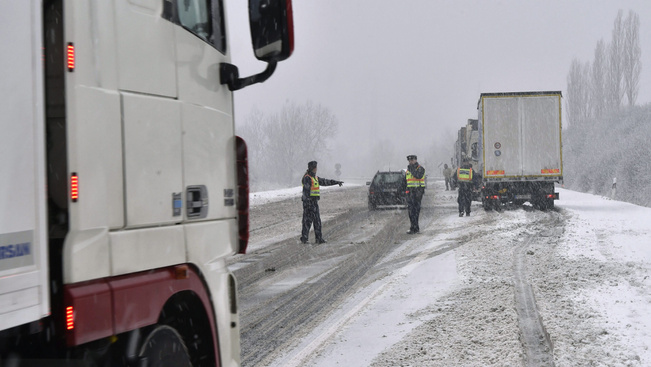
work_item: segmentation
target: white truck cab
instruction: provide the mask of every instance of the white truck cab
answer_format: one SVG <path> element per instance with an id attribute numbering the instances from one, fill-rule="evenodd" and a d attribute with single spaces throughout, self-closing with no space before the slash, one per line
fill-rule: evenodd
<path id="1" fill-rule="evenodd" d="M 254 54 L 268 65 L 264 73 L 241 79 L 230 58 L 223 0 L 27 0 L 0 3 L 0 41 L 10 56 L 0 60 L 0 225 L 0 363 L 50 358 L 71 361 L 90 358 L 95 364 L 132 365 L 163 358 L 179 362 L 174 365 L 239 366 L 239 326 L 235 280 L 225 265 L 225 257 L 245 252 L 248 239 L 248 182 L 246 144 L 234 132 L 233 91 L 266 80 L 293 49 L 291 0 L 250 0 L 249 8 Z M 172 344 L 174 352 L 160 352 Z"/>

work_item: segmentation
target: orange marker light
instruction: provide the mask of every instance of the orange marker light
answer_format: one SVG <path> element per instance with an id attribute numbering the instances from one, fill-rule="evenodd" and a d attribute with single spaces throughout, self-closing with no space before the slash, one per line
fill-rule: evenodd
<path id="1" fill-rule="evenodd" d="M 70 186 L 71 199 L 73 202 L 77 202 L 79 195 L 79 188 L 78 177 L 76 173 L 72 173 L 71 177 Z"/>
<path id="2" fill-rule="evenodd" d="M 72 43 L 68 43 L 67 48 L 67 67 L 69 72 L 70 72 L 74 71 L 75 65 L 75 49 L 73 44 Z"/>
<path id="3" fill-rule="evenodd" d="M 74 329 L 74 313 L 73 308 L 72 306 L 68 306 L 67 308 L 66 306 L 66 329 L 69 330 L 70 330 Z"/>

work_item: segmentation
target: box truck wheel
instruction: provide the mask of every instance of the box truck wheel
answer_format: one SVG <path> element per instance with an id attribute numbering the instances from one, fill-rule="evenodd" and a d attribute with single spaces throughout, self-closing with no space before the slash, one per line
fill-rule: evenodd
<path id="1" fill-rule="evenodd" d="M 173 328 L 166 325 L 158 325 L 149 333 L 142 346 L 139 355 L 140 365 L 163 367 L 173 367 L 178 366 L 191 367 L 191 360 L 186 346 L 178 332 Z"/>
<path id="2" fill-rule="evenodd" d="M 543 199 L 543 200 L 545 208 L 543 209 L 553 209 L 554 207 L 554 199 L 552 198 L 547 198 Z"/>

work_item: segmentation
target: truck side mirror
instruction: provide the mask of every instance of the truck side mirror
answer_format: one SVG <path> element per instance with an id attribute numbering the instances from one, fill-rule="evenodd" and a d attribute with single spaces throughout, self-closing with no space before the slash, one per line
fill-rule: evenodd
<path id="1" fill-rule="evenodd" d="M 266 62 L 278 62 L 286 59 L 292 54 L 294 45 L 293 26 L 292 5 L 291 0 L 249 0 L 249 18 L 253 49 L 257 59 Z"/>
<path id="2" fill-rule="evenodd" d="M 291 0 L 249 0 L 249 13 L 252 42 L 256 59 L 267 62 L 267 67 L 263 72 L 244 78 L 240 78 L 237 66 L 227 63 L 220 63 L 220 83 L 228 85 L 229 90 L 235 91 L 256 83 L 264 82 L 272 75 L 278 62 L 286 59 L 292 54 L 294 46 L 292 6 Z"/>

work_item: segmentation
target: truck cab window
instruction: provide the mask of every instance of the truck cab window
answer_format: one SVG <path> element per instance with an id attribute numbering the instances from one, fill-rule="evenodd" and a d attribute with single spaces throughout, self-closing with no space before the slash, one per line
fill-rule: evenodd
<path id="1" fill-rule="evenodd" d="M 177 7 L 178 17 L 180 25 L 207 42 L 212 43 L 212 23 L 211 8 L 209 0 L 179 0 L 177 3 Z"/>
<path id="2" fill-rule="evenodd" d="M 226 49 L 226 41 L 223 2 L 222 0 L 163 0 L 163 18 L 181 26 L 206 42 L 212 45 L 219 51 L 225 55 Z"/>

